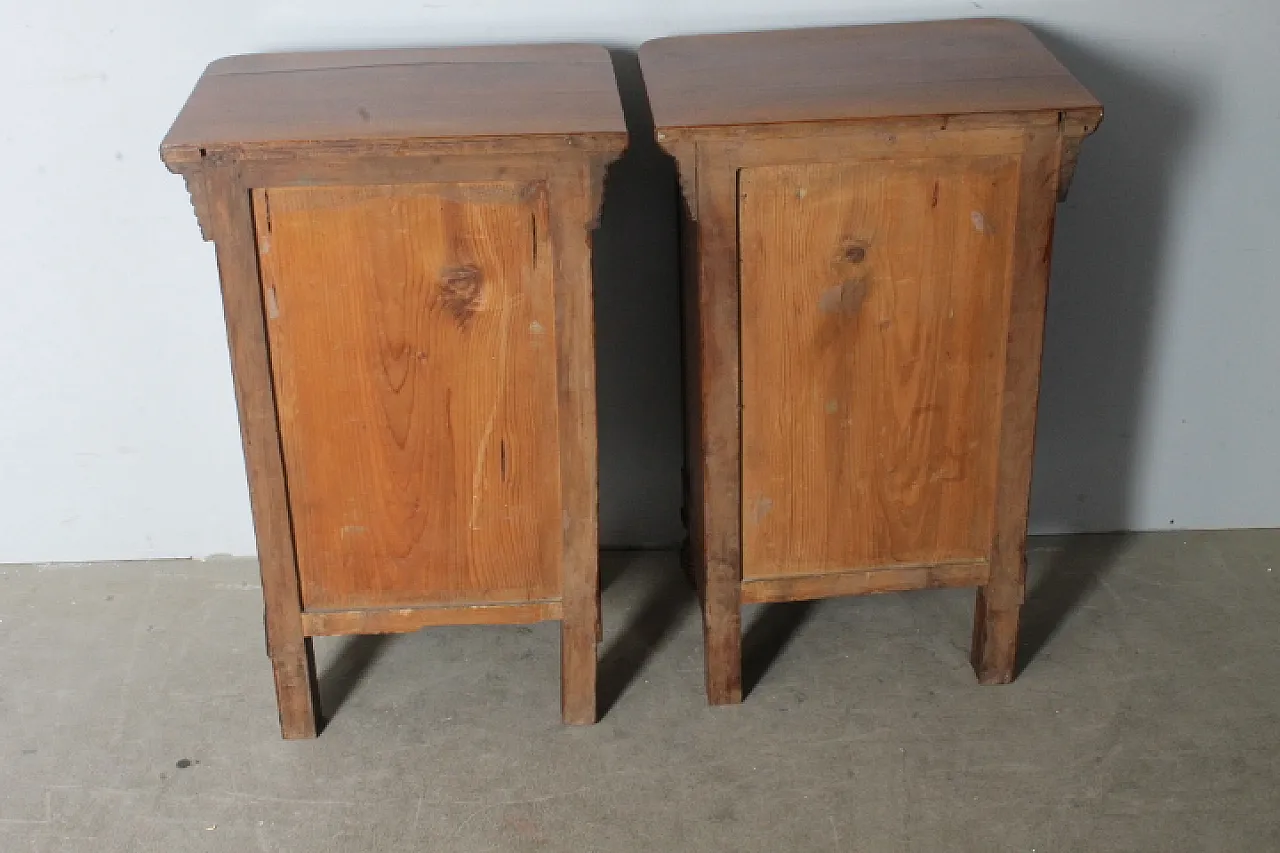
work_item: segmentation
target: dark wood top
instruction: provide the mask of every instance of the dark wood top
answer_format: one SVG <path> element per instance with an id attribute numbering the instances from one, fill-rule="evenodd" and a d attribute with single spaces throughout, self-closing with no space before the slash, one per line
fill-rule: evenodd
<path id="1" fill-rule="evenodd" d="M 1101 108 L 1096 99 L 1063 67 L 1027 28 L 1014 22 L 982 19 L 662 38 L 643 44 L 639 56 L 658 129 L 932 115 L 950 115 L 1054 109 Z"/>
<path id="2" fill-rule="evenodd" d="M 161 146 L 162 158 L 172 167 L 200 158 L 200 150 L 241 149 L 247 146 L 280 148 L 329 142 L 334 143 L 589 134 L 625 138 L 626 130 L 610 58 L 605 49 L 586 45 L 525 45 L 519 46 L 307 52 L 235 56 L 216 61 L 207 68 Z"/>

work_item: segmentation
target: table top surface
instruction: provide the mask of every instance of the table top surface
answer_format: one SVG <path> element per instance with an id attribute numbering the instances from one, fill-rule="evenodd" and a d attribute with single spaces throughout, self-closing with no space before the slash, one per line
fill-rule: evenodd
<path id="1" fill-rule="evenodd" d="M 249 144 L 284 148 L 311 143 L 597 134 L 625 136 L 626 130 L 610 57 L 604 48 L 586 45 L 528 45 L 513 46 L 308 52 L 233 56 L 213 62 L 205 71 L 161 146 L 167 163 L 185 159 L 198 150 Z"/>
<path id="2" fill-rule="evenodd" d="M 1100 108 L 1099 103 L 1024 25 L 1008 21 L 980 19 L 673 37 L 650 41 L 640 48 L 640 59 L 657 129 L 856 119 Z"/>

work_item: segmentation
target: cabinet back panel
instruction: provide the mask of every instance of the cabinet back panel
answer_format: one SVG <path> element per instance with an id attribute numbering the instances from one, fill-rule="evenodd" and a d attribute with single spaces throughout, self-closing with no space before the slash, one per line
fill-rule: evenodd
<path id="1" fill-rule="evenodd" d="M 1009 304 L 1010 267 L 1018 192 L 1019 157 L 1005 155 L 747 168 L 740 172 L 742 374 L 743 572 L 747 579 L 818 573 L 863 567 L 987 558 L 992 540 L 1000 398 Z"/>
<path id="2" fill-rule="evenodd" d="M 555 363 L 555 316 L 545 197 L 540 184 L 479 184 L 255 189 L 254 210 L 272 362 L 304 608 L 315 609 L 535 600 L 560 597 L 560 524 Z"/>

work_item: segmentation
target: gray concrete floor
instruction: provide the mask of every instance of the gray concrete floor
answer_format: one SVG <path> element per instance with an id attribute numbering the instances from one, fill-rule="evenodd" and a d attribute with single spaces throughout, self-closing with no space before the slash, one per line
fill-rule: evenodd
<path id="1" fill-rule="evenodd" d="M 606 554 L 602 678 L 608 712 L 596 727 L 570 729 L 558 724 L 558 633 L 555 626 L 437 629 L 400 637 L 326 640 L 319 645 L 325 698 L 333 719 L 318 741 L 280 741 L 261 631 L 260 593 L 252 560 L 0 567 L 0 851 L 158 851 L 736 851 L 1280 851 L 1280 530 L 1035 540 L 1024 673 L 1011 687 L 977 687 L 966 663 L 971 593 L 927 592 L 755 609 L 745 619 L 750 695 L 741 707 L 711 709 L 703 703 L 697 609 L 670 553 Z"/>

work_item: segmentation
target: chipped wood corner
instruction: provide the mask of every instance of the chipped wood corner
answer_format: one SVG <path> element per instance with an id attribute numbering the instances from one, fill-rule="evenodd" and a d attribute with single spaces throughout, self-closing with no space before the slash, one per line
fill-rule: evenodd
<path id="1" fill-rule="evenodd" d="M 1103 117 L 1103 112 L 1100 108 L 1060 113 L 1059 124 L 1062 136 L 1062 147 L 1059 171 L 1057 199 L 1060 203 L 1066 200 L 1076 169 L 1083 140 L 1098 129 Z"/>

